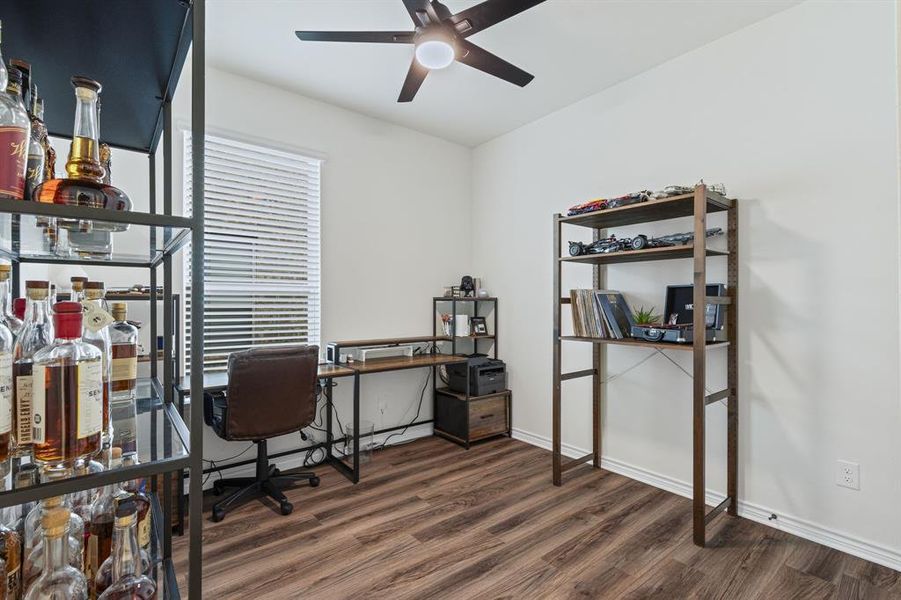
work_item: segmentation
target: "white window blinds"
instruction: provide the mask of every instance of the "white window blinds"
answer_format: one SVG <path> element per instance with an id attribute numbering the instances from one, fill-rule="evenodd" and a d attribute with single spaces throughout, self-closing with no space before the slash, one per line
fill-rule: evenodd
<path id="1" fill-rule="evenodd" d="M 230 352 L 257 346 L 278 346 L 296 344 L 318 344 L 320 332 L 320 160 L 292 153 L 207 134 L 205 147 L 204 304 L 204 366 L 207 373 L 225 371 Z M 191 133 L 186 131 L 184 143 L 185 210 L 189 213 L 191 204 Z M 188 312 L 195 300 L 191 294 L 190 251 L 185 251 L 185 307 Z M 186 320 L 186 367 L 190 365 L 190 320 Z"/>

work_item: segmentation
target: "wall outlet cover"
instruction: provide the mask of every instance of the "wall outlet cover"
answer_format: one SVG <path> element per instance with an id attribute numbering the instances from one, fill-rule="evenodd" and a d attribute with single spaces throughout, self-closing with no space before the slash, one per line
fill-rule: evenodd
<path id="1" fill-rule="evenodd" d="M 836 464 L 837 468 L 836 475 L 836 484 L 842 487 L 856 490 L 860 490 L 860 483 L 859 476 L 860 464 L 848 461 L 838 460 Z"/>

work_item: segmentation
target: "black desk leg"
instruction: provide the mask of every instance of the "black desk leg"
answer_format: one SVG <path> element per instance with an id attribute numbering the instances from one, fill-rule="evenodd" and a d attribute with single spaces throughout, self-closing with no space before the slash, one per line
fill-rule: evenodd
<path id="1" fill-rule="evenodd" d="M 331 462 L 333 458 L 333 450 L 332 413 L 333 408 L 332 403 L 331 379 L 324 379 L 324 391 L 326 403 L 326 453 L 327 461 Z"/>
<path id="2" fill-rule="evenodd" d="M 360 373 L 355 371 L 354 376 L 353 405 L 354 448 L 353 457 L 353 473 L 352 482 L 357 483 L 360 477 L 359 446 L 360 441 L 359 422 L 359 408 L 360 386 Z"/>
<path id="3" fill-rule="evenodd" d="M 342 458 L 333 455 L 332 447 L 335 442 L 332 431 L 332 417 L 333 405 L 331 389 L 331 379 L 327 380 L 328 385 L 325 389 L 327 407 L 326 428 L 326 462 L 354 484 L 359 481 L 359 460 L 358 451 L 359 435 L 358 431 L 359 413 L 359 373 L 354 374 L 354 395 L 353 399 L 354 413 L 354 424 L 355 430 L 353 468 L 349 467 Z"/>

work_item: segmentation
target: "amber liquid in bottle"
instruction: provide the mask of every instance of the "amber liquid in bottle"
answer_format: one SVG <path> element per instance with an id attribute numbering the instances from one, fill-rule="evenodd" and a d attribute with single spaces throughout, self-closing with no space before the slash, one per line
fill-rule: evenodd
<path id="1" fill-rule="evenodd" d="M 89 539 L 88 550 L 88 559 L 86 563 L 86 572 L 90 575 L 89 586 L 92 590 L 92 597 L 96 597 L 93 579 L 97 573 L 100 566 L 111 554 L 114 525 L 114 514 L 100 516 L 91 521 L 91 535 Z"/>
<path id="2" fill-rule="evenodd" d="M 80 457 L 97 454 L 101 448 L 101 432 L 82 438 L 78 438 L 78 414 L 79 364 L 65 366 L 45 366 L 45 403 L 43 423 L 35 423 L 35 438 L 40 439 L 42 434 L 45 441 L 41 443 L 36 441 L 34 445 L 34 454 L 36 461 L 51 464 L 69 463 Z M 33 385 L 41 385 L 36 380 Z"/>

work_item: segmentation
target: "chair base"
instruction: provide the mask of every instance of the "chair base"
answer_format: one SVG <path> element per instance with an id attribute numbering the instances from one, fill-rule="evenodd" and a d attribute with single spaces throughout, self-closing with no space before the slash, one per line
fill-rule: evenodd
<path id="1" fill-rule="evenodd" d="M 221 495 L 226 487 L 239 487 L 239 489 L 226 498 L 217 502 L 212 509 L 212 521 L 217 522 L 224 520 L 226 512 L 255 498 L 268 497 L 279 503 L 280 510 L 282 515 L 289 515 L 293 510 L 293 506 L 287 499 L 281 489 L 299 481 L 308 481 L 311 487 L 317 487 L 320 482 L 319 478 L 315 473 L 305 472 L 290 474 L 283 474 L 274 466 L 269 466 L 265 440 L 257 441 L 258 448 L 256 477 L 227 478 L 218 480 L 213 484 L 213 490 L 216 495 Z"/>

